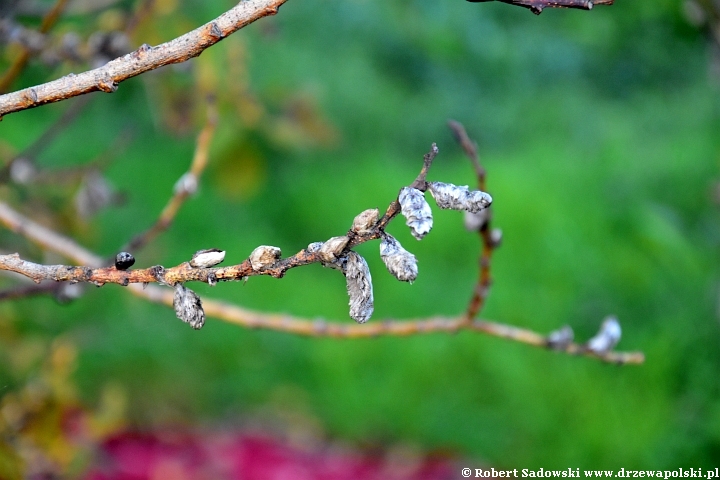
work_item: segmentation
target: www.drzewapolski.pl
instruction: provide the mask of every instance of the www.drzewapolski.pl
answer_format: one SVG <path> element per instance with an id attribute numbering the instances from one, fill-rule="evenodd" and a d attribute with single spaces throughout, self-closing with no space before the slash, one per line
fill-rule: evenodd
<path id="1" fill-rule="evenodd" d="M 546 470 L 542 468 L 538 470 L 526 469 L 498 470 L 494 468 L 488 469 L 472 468 L 463 468 L 461 472 L 463 477 L 486 478 L 592 478 L 600 477 L 611 478 L 654 478 L 666 480 L 673 478 L 702 478 L 707 480 L 714 479 L 720 480 L 720 468 L 711 469 L 693 468 L 680 468 L 672 470 L 627 470 L 623 468 L 617 471 L 611 470 L 581 470 L 577 468 L 569 468 L 562 470 Z"/>

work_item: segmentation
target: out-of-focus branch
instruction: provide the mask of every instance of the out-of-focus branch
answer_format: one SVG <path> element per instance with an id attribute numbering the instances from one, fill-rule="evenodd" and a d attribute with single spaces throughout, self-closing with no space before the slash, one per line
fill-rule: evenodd
<path id="1" fill-rule="evenodd" d="M 479 261 L 479 277 L 465 313 L 466 321 L 470 322 L 480 313 L 487 297 L 492 282 L 491 275 L 491 259 L 494 249 L 499 246 L 500 236 L 500 230 L 491 230 L 490 225 L 492 217 L 492 205 L 476 214 L 466 213 L 466 227 L 470 230 L 478 231 L 482 244 L 482 249 Z M 463 125 L 451 119 L 448 124 L 456 140 L 463 149 L 466 155 L 470 160 L 474 168 L 479 189 L 486 192 L 486 171 L 480 163 L 476 143 L 470 139 Z"/>
<path id="2" fill-rule="evenodd" d="M 279 7 L 288 0 L 247 0 L 241 2 L 214 20 L 184 35 L 155 47 L 144 44 L 135 51 L 111 61 L 102 67 L 79 74 L 72 74 L 47 83 L 0 96 L 0 117 L 6 114 L 55 102 L 95 91 L 111 93 L 117 90 L 118 84 L 127 79 L 166 65 L 184 62 L 199 55 L 207 48 L 245 26 L 263 17 L 276 14 Z"/>
<path id="3" fill-rule="evenodd" d="M 23 47 L 21 52 L 1 78 L 0 76 L 0 93 L 4 93 L 25 67 L 31 55 L 30 49 Z M 47 33 L 59 17 L 69 0 L 57 0 L 53 6 L 44 17 L 39 30 L 41 34 Z"/>
<path id="4" fill-rule="evenodd" d="M 136 251 L 151 242 L 158 235 L 169 228 L 182 205 L 196 191 L 200 178 L 208 163 L 209 147 L 217 125 L 218 114 L 214 99 L 208 98 L 208 109 L 206 123 L 198 135 L 193 159 L 189 170 L 176 182 L 172 197 L 171 197 L 154 224 L 144 232 L 136 236 L 125 246 L 121 250 Z"/>
<path id="5" fill-rule="evenodd" d="M 528 8 L 532 12 L 539 15 L 546 8 L 573 8 L 577 9 L 590 10 L 597 5 L 612 5 L 615 0 L 496 0 L 509 4 Z M 475 3 L 493 1 L 495 0 L 466 0 Z"/>

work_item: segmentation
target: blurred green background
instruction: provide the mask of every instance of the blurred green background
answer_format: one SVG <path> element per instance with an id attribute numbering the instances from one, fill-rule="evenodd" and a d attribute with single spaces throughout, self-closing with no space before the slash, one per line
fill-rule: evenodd
<path id="1" fill-rule="evenodd" d="M 408 444 L 424 450 L 440 450 L 500 468 L 715 468 L 720 460 L 720 359 L 718 323 L 718 175 L 720 111 L 716 52 L 703 32 L 688 21 L 684 4 L 668 0 L 637 2 L 625 0 L 589 11 L 547 10 L 540 17 L 506 4 L 451 1 L 290 0 L 275 17 L 262 19 L 185 64 L 165 68 L 122 83 L 114 95 L 95 93 L 81 115 L 36 158 L 38 168 L 52 172 L 106 158 L 104 174 L 123 200 L 84 221 L 73 212 L 73 187 L 2 185 L 1 196 L 22 211 L 50 224 L 106 257 L 155 220 L 179 176 L 188 168 L 205 113 L 204 95 L 215 93 L 221 117 L 199 193 L 185 204 L 170 230 L 136 255 L 138 267 L 179 264 L 200 248 L 225 248 L 227 264 L 242 262 L 258 244 L 277 245 L 287 254 L 346 231 L 356 213 L 368 208 L 385 208 L 400 188 L 413 180 L 432 141 L 440 148 L 430 179 L 473 185 L 472 169 L 445 125 L 449 118 L 461 121 L 478 144 L 494 203 L 494 225 L 503 229 L 503 244 L 493 258 L 493 287 L 481 317 L 545 332 L 569 323 L 581 342 L 594 334 L 604 316 L 616 313 L 624 330 L 619 350 L 642 350 L 647 356 L 645 365 L 620 367 L 546 351 L 470 332 L 365 340 L 308 339 L 277 332 L 248 330 L 211 319 L 199 333 L 178 321 L 170 309 L 146 303 L 114 285 L 88 289 L 80 300 L 61 305 L 46 296 L 0 303 L 0 395 L 18 391 L 40 368 L 48 345 L 60 338 L 78 348 L 74 379 L 83 405 L 98 406 L 109 388 L 127 401 L 126 422 L 139 429 L 168 424 L 211 424 L 262 415 L 303 417 L 331 437 L 355 444 Z M 373 242 L 359 247 L 373 271 L 376 310 L 372 321 L 462 313 L 477 275 L 478 237 L 464 231 L 459 213 L 435 210 L 435 228 L 423 242 L 414 241 L 400 219 L 388 228 L 419 260 L 420 276 L 413 285 L 397 282 L 385 271 Z M 285 279 L 252 278 L 247 282 L 193 287 L 202 297 L 224 299 L 252 309 L 349 322 L 344 279 L 337 272 L 312 266 L 290 271 Z M 161 43 L 211 20 L 233 4 L 226 0 L 177 2 L 163 0 L 130 36 L 130 47 Z M 0 124 L 0 140 L 6 161 L 35 141 L 76 99 L 6 116 Z M 135 3 L 122 0 L 88 16 L 80 6 L 69 10 L 53 31 L 78 31 L 83 39 L 98 29 L 112 29 Z M 13 89 L 89 68 L 62 64 L 51 69 L 32 61 Z M 7 231 L 1 231 L 2 250 L 47 263 L 61 263 Z M 17 276 L 2 276 L 5 288 L 20 281 Z M 6 52 L 0 65 L 5 69 L 15 52 Z M 18 17 L 29 26 L 38 19 Z"/>

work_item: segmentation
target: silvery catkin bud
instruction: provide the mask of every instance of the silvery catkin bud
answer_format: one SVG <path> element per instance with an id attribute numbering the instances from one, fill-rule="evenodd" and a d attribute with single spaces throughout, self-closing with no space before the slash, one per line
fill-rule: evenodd
<path id="1" fill-rule="evenodd" d="M 612 350 L 618 343 L 621 337 L 621 327 L 616 317 L 610 316 L 605 319 L 601 325 L 599 332 L 586 343 L 586 348 L 594 353 L 602 355 Z"/>
<path id="2" fill-rule="evenodd" d="M 428 189 L 439 207 L 444 209 L 465 210 L 475 214 L 488 207 L 492 202 L 492 197 L 487 193 L 480 191 L 469 191 L 467 186 L 457 186 L 453 184 L 440 182 L 429 182 Z"/>
<path id="3" fill-rule="evenodd" d="M 189 324 L 193 329 L 199 329 L 203 327 L 205 319 L 205 314 L 202 306 L 202 302 L 195 292 L 183 286 L 183 284 L 179 283 L 174 286 L 175 290 L 173 304 L 175 310 L 176 316 L 184 322 Z"/>
<path id="4" fill-rule="evenodd" d="M 349 251 L 347 256 L 347 260 L 344 271 L 346 278 L 350 309 L 350 315 L 357 323 L 365 323 L 371 316 L 374 310 L 373 299 L 372 281 L 368 265 L 362 256 L 353 251 Z"/>
<path id="5" fill-rule="evenodd" d="M 281 249 L 273 246 L 266 246 L 262 245 L 254 249 L 249 258 L 252 269 L 256 271 L 273 264 L 281 257 Z"/>
<path id="6" fill-rule="evenodd" d="M 360 234 L 368 233 L 373 226 L 378 222 L 379 216 L 379 211 L 376 207 L 375 209 L 369 209 L 362 212 L 355 217 L 352 226 L 352 230 L 357 233 Z"/>
<path id="7" fill-rule="evenodd" d="M 331 262 L 335 261 L 347 244 L 350 239 L 346 236 L 339 236 L 337 237 L 332 237 L 322 244 L 318 251 L 318 254 L 323 262 Z"/>
<path id="8" fill-rule="evenodd" d="M 551 332 L 546 339 L 548 347 L 557 350 L 564 350 L 573 341 L 574 337 L 574 333 L 571 327 L 566 325 L 559 329 Z"/>
<path id="9" fill-rule="evenodd" d="M 404 249 L 401 245 L 392 235 L 385 233 L 380 245 L 380 255 L 389 272 L 399 280 L 412 283 L 416 279 L 418 272 L 416 256 Z"/>
<path id="10" fill-rule="evenodd" d="M 306 248 L 309 253 L 317 253 L 323 245 L 323 242 L 312 242 Z"/>
<path id="11" fill-rule="evenodd" d="M 421 240 L 432 228 L 433 223 L 432 212 L 429 205 L 425 199 L 423 194 L 420 190 L 410 187 L 403 187 L 400 192 L 398 199 L 401 206 L 401 212 L 407 220 L 406 223 L 410 228 L 413 235 L 417 240 Z"/>
<path id="12" fill-rule="evenodd" d="M 464 225 L 467 230 L 473 232 L 479 231 L 485 226 L 489 219 L 490 215 L 490 209 L 484 209 L 477 213 L 472 213 L 468 211 L 464 211 Z"/>

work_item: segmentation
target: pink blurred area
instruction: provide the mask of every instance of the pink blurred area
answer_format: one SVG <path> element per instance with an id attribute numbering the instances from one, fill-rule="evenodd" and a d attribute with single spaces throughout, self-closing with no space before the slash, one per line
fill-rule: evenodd
<path id="1" fill-rule="evenodd" d="M 123 433 L 106 440 L 100 447 L 95 464 L 85 476 L 85 480 L 315 480 L 445 480 L 458 478 L 460 471 L 448 457 L 425 454 L 399 449 L 370 453 L 329 445 L 308 450 L 289 445 L 272 437 L 255 434 L 193 434 L 189 433 L 151 434 Z"/>

